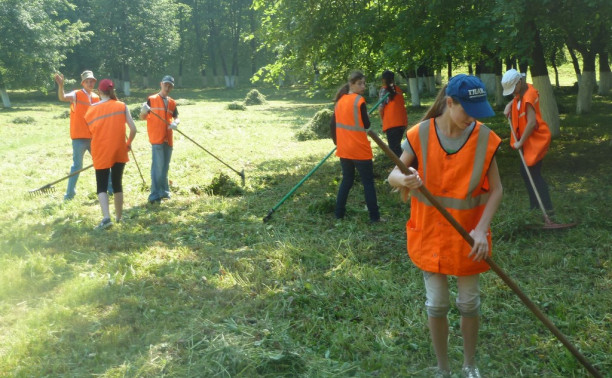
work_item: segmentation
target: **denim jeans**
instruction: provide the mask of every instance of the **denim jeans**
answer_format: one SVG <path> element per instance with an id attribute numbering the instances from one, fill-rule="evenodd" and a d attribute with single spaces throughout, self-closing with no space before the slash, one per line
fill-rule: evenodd
<path id="1" fill-rule="evenodd" d="M 170 198 L 170 193 L 168 179 L 169 166 L 173 148 L 166 143 L 160 144 L 152 144 L 151 184 L 151 192 L 148 199 L 151 202 L 160 200 L 163 198 Z"/>
<path id="2" fill-rule="evenodd" d="M 548 186 L 541 174 L 542 160 L 529 167 L 529 172 L 534 182 L 535 187 L 546 211 L 549 215 L 553 215 L 553 207 Z M 520 167 L 521 174 L 526 186 L 529 195 L 530 203 L 530 209 L 532 210 L 540 208 L 536 195 L 530 182 L 527 173 L 523 164 L 521 164 Z"/>
<path id="3" fill-rule="evenodd" d="M 83 168 L 83 158 L 86 151 L 89 151 L 91 155 L 91 139 L 81 139 L 72 139 L 73 155 L 73 164 L 70 170 L 70 174 Z M 80 174 L 76 174 L 68 179 L 68 183 L 66 192 L 64 196 L 64 200 L 69 200 L 73 198 L 76 194 L 76 185 Z M 112 187 L 112 182 L 109 176 L 109 194 L 113 194 Z"/>
<path id="4" fill-rule="evenodd" d="M 83 168 L 83 158 L 86 151 L 89 151 L 91 154 L 91 139 L 72 139 L 73 157 L 73 164 L 70 170 L 70 174 Z M 69 178 L 66 192 L 63 199 L 72 199 L 76 194 L 76 186 L 80 173 Z"/>
<path id="5" fill-rule="evenodd" d="M 350 190 L 353 185 L 355 177 L 355 168 L 359 173 L 364 190 L 364 194 L 371 221 L 378 221 L 380 217 L 375 188 L 374 183 L 373 164 L 372 160 L 356 160 L 340 158 L 343 177 L 338 192 L 335 213 L 336 218 L 343 218 L 346 211 L 346 204 Z"/>

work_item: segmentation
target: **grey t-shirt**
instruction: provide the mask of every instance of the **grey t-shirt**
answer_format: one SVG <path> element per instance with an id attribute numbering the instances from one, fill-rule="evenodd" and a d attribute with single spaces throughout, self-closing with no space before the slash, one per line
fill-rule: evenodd
<path id="1" fill-rule="evenodd" d="M 436 124 L 436 133 L 440 142 L 442 148 L 448 153 L 455 153 L 464 145 L 475 126 L 475 123 L 471 123 L 458 137 L 453 138 L 446 136 L 439 130 Z M 410 157 L 414 157 L 414 153 L 407 139 L 402 143 L 402 148 Z"/>

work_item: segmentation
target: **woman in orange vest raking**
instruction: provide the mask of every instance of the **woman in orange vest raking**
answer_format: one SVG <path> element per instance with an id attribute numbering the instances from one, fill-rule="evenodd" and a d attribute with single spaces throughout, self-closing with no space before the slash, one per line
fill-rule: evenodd
<path id="1" fill-rule="evenodd" d="M 447 275 L 456 276 L 458 289 L 456 303 L 461 315 L 461 330 L 464 350 L 463 375 L 469 377 L 480 377 L 475 360 L 479 323 L 480 298 L 479 287 L 479 274 L 488 270 L 490 266 L 483 260 L 491 254 L 491 242 L 490 223 L 502 199 L 502 187 L 495 156 L 501 142 L 497 135 L 476 119 L 495 115 L 487 100 L 484 84 L 477 77 L 461 74 L 450 79 L 448 85 L 443 88 L 421 122 L 408 130 L 400 159 L 408 166 L 412 166 L 413 175 L 404 175 L 396 166 L 388 177 L 390 185 L 400 189 L 404 200 L 412 193 L 410 218 L 406 224 L 408 252 L 413 263 L 423 271 L 426 293 L 426 307 L 431 338 L 437 359 L 436 375 L 450 376 L 450 366 L 447 353 L 449 333 L 447 315 L 450 305 Z M 474 239 L 474 246 L 470 246 L 443 216 L 417 190 L 422 184 L 427 188 Z"/>
<path id="2" fill-rule="evenodd" d="M 364 195 L 371 223 L 380 221 L 380 216 L 374 183 L 373 164 L 373 154 L 366 132 L 370 125 L 367 109 L 363 95 L 365 88 L 365 75 L 359 71 L 353 71 L 349 77 L 349 82 L 339 89 L 335 98 L 336 104 L 330 126 L 332 138 L 337 147 L 336 154 L 339 158 L 343 175 L 337 197 L 335 215 L 338 220 L 344 218 L 346 211 L 346 203 L 355 178 L 355 168 L 359 172 L 364 190 Z"/>
<path id="3" fill-rule="evenodd" d="M 83 158 L 86 151 L 91 152 L 91 134 L 84 119 L 84 115 L 90 106 L 99 101 L 99 96 L 93 92 L 97 80 L 94 76 L 92 71 L 86 70 L 81 73 L 81 80 L 82 89 L 72 91 L 68 93 L 64 93 L 64 77 L 61 73 L 55 74 L 55 80 L 58 85 L 58 97 L 60 101 L 71 103 L 70 108 L 70 136 L 72 140 L 73 154 L 73 164 L 70 170 L 71 174 L 83 168 Z M 68 179 L 68 183 L 66 192 L 64 196 L 64 200 L 71 200 L 76 194 L 76 185 L 80 174 L 76 174 Z"/>
<path id="4" fill-rule="evenodd" d="M 393 72 L 387 70 L 382 73 L 382 87 L 379 94 L 379 98 L 383 98 L 385 94 L 389 93 L 389 97 L 379 106 L 379 111 L 382 121 L 382 131 L 386 134 L 389 147 L 398 157 L 402 154 L 401 142 L 407 127 L 408 121 L 404 98 L 402 90 L 395 84 Z"/>
<path id="5" fill-rule="evenodd" d="M 91 150 L 94 168 L 96 172 L 97 192 L 103 216 L 102 220 L 95 229 L 104 229 L 112 226 L 109 209 L 109 198 L 107 193 L 108 179 L 111 175 L 114 192 L 114 201 L 116 221 L 121 222 L 123 203 L 123 195 L 122 180 L 125 163 L 129 161 L 128 152 L 131 148 L 131 144 L 136 134 L 136 127 L 129 110 L 125 103 L 118 101 L 114 91 L 114 83 L 109 79 L 103 79 L 99 84 L 98 89 L 102 100 L 89 108 L 85 115 L 85 119 L 92 135 Z M 129 136 L 126 142 L 126 122 L 130 129 Z"/>
<path id="6" fill-rule="evenodd" d="M 547 214 L 553 216 L 553 208 L 548 186 L 541 173 L 542 161 L 548 150 L 551 140 L 551 133 L 547 124 L 542 118 L 540 110 L 539 95 L 537 90 L 531 85 L 526 83 L 524 75 L 519 73 L 515 68 L 506 72 L 502 78 L 503 95 L 514 95 L 514 99 L 505 108 L 504 115 L 511 120 L 514 131 L 519 141 L 515 140 L 513 135 L 510 136 L 510 145 L 515 149 L 522 149 L 525 161 Z M 539 204 L 523 164 L 521 162 L 520 171 L 529 195 L 531 209 L 539 209 Z"/>

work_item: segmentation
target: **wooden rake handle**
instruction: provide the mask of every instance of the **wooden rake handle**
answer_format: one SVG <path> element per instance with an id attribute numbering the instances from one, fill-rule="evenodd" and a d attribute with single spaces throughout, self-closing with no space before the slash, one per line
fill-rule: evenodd
<path id="1" fill-rule="evenodd" d="M 484 259 L 491 268 L 515 293 L 522 301 L 536 316 L 563 344 L 594 377 L 603 377 L 550 320 L 526 295 L 512 279 L 493 261 L 488 256 Z M 426 187 L 423 185 L 418 189 L 430 202 L 451 224 L 462 236 L 466 240 L 470 246 L 473 246 L 474 240 L 469 234 L 437 200 Z M 392 161 L 393 160 L 402 173 L 407 175 L 412 174 L 409 169 L 386 144 L 378 136 L 373 130 L 368 130 L 367 133 Z"/>

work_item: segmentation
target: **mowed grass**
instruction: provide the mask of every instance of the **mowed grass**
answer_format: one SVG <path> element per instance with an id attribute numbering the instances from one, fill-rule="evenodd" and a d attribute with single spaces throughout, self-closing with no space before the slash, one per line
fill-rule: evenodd
<path id="1" fill-rule="evenodd" d="M 381 210 L 388 223 L 369 225 L 361 185 L 357 182 L 349 198 L 347 218 L 339 223 L 333 216 L 334 201 L 341 175 L 337 157 L 332 157 L 263 224 L 262 219 L 334 146 L 330 140 L 298 142 L 293 136 L 319 110 L 331 104 L 329 98 L 308 99 L 298 90 L 262 90 L 269 102 L 243 111 L 226 111 L 227 104 L 243 99 L 248 90 L 175 90 L 171 95 L 180 100 L 181 130 L 238 171 L 245 170 L 246 186 L 240 187 L 240 177 L 185 138 L 176 134 L 170 173 L 174 197 L 156 208 L 146 204 L 147 194 L 132 156 L 124 176 L 125 222 L 101 233 L 91 229 L 101 219 L 93 170 L 82 173 L 74 201 L 63 202 L 66 180 L 56 185 L 57 192 L 31 198 L 27 192 L 68 174 L 72 152 L 68 133 L 67 104 L 35 93 L 10 93 L 14 108 L 0 110 L 2 161 L 0 211 L 0 376 L 202 377 L 305 376 L 428 376 L 435 361 L 427 331 L 422 276 L 406 256 L 405 225 L 410 205 L 401 203 L 385 181 L 392 164 L 375 148 L 376 183 Z M 494 259 L 605 376 L 612 370 L 612 262 L 612 222 L 607 204 L 612 200 L 610 168 L 612 100 L 596 96 L 591 116 L 562 113 L 562 136 L 554 141 L 542 171 L 548 181 L 559 222 L 579 222 L 575 228 L 553 231 L 540 229 L 541 213 L 527 211 L 528 199 L 519 171 L 519 155 L 508 147 L 507 123 L 499 115 L 487 122 L 505 141 L 497 156 L 505 191 L 503 202 L 493 224 Z M 491 377 L 526 376 L 567 377 L 588 375 L 581 365 L 493 272 L 482 275 L 482 318 L 478 358 L 483 375 Z M 133 146 L 142 174 L 149 185 L 150 150 L 144 121 L 137 121 L 139 132 Z M 462 356 L 458 311 L 453 308 L 450 314 L 450 355 L 454 372 L 459 372 Z M 222 175 L 229 177 L 242 195 L 214 195 L 209 184 Z M 557 95 L 562 108 L 574 110 L 575 93 L 564 87 Z M 140 91 L 126 100 L 133 109 L 155 90 Z M 411 123 L 417 121 L 425 109 L 409 109 Z"/>

